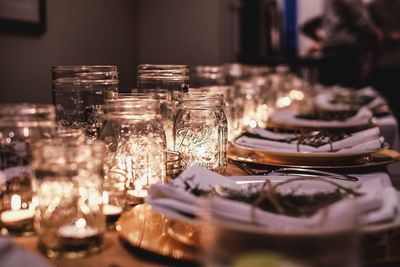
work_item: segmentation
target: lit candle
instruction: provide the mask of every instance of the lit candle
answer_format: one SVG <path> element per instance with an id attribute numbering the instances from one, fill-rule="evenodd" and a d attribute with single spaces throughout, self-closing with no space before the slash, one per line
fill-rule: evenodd
<path id="1" fill-rule="evenodd" d="M 11 210 L 7 210 L 1 213 L 1 220 L 6 227 L 12 227 L 13 225 L 19 227 L 15 224 L 17 224 L 21 227 L 23 227 L 24 226 L 19 224 L 22 222 L 28 221 L 32 221 L 34 216 L 35 216 L 35 212 L 34 209 L 21 209 L 22 204 L 20 195 L 14 193 L 11 197 Z"/>
<path id="2" fill-rule="evenodd" d="M 97 230 L 91 227 L 87 226 L 86 220 L 84 218 L 80 218 L 73 223 L 74 224 L 62 226 L 59 230 L 58 233 L 60 237 L 70 239 L 85 239 L 94 237 L 98 235 L 99 233 Z"/>
<path id="3" fill-rule="evenodd" d="M 103 200 L 103 214 L 107 216 L 119 216 L 122 212 L 122 208 L 114 205 L 109 204 L 109 199 L 108 192 L 104 191 L 102 196 Z"/>
<path id="4" fill-rule="evenodd" d="M 148 194 L 147 190 L 143 189 L 143 184 L 141 180 L 139 179 L 138 179 L 134 181 L 134 190 L 128 190 L 128 194 L 133 198 L 133 202 L 134 204 L 143 203 L 143 200 Z"/>

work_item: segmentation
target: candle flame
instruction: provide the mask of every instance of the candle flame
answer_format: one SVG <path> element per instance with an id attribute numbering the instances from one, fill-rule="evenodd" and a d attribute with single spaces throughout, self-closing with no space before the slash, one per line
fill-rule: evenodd
<path id="1" fill-rule="evenodd" d="M 86 220 L 84 218 L 80 218 L 75 222 L 75 226 L 80 229 L 81 229 L 85 228 L 86 224 Z"/>
<path id="2" fill-rule="evenodd" d="M 23 129 L 23 133 L 24 137 L 29 137 L 30 132 L 29 134 L 29 128 L 28 127 L 24 127 Z"/>
<path id="3" fill-rule="evenodd" d="M 109 203 L 109 197 L 108 192 L 104 191 L 103 191 L 102 196 L 104 206 L 105 205 Z"/>
<path id="4" fill-rule="evenodd" d="M 13 194 L 11 197 L 11 210 L 16 211 L 21 209 L 21 197 L 17 194 Z"/>
<path id="5" fill-rule="evenodd" d="M 283 108 L 291 105 L 292 101 L 290 97 L 286 96 L 285 97 L 279 98 L 277 101 L 276 106 L 279 108 Z"/>

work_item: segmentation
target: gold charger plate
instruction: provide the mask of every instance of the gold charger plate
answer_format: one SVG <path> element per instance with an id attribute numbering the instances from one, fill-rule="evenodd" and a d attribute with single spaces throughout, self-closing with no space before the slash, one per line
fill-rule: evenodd
<path id="1" fill-rule="evenodd" d="M 198 261 L 199 257 L 195 247 L 186 245 L 182 242 L 178 242 L 177 238 L 182 238 L 185 236 L 180 232 L 179 236 L 171 236 L 172 232 L 169 229 L 171 225 L 171 221 L 164 215 L 156 212 L 152 210 L 151 206 L 145 204 L 141 204 L 134 207 L 130 210 L 124 213 L 116 223 L 116 228 L 120 237 L 129 244 L 133 246 L 150 252 L 177 260 L 188 261 Z M 188 241 L 192 241 L 188 231 L 187 234 Z M 176 232 L 176 227 L 183 227 L 178 224 L 173 225 Z M 187 230 L 187 229 L 178 228 L 180 231 Z"/>
<path id="2" fill-rule="evenodd" d="M 296 157 L 291 156 L 286 158 L 283 154 L 281 157 L 276 157 L 265 151 L 255 149 L 240 147 L 230 144 L 228 150 L 228 158 L 235 161 L 240 161 L 249 163 L 262 164 L 280 167 L 290 167 L 313 168 L 336 168 L 340 169 L 355 168 L 360 168 L 382 166 L 394 163 L 400 160 L 400 153 L 396 151 L 386 148 L 374 153 L 357 156 L 344 157 L 342 158 L 336 156 L 332 158 L 308 155 L 307 157 L 303 157 L 300 155 Z"/>

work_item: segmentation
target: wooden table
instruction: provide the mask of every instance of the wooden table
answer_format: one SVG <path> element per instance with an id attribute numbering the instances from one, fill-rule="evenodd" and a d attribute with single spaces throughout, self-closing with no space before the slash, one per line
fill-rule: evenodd
<path id="1" fill-rule="evenodd" d="M 120 241 L 116 232 L 107 232 L 105 237 L 104 248 L 99 254 L 79 259 L 65 259 L 49 260 L 54 266 L 63 267 L 127 267 L 131 266 L 140 267 L 159 267 L 172 266 L 172 265 L 157 263 L 145 258 L 145 253 L 135 253 L 123 247 L 123 245 Z M 31 237 L 15 237 L 13 240 L 17 246 L 21 247 L 41 257 L 46 258 L 46 257 L 38 251 L 38 239 L 35 235 Z"/>
<path id="2" fill-rule="evenodd" d="M 128 267 L 132 266 L 139 267 L 154 267 L 179 266 L 196 266 L 192 264 L 187 265 L 153 254 L 127 246 L 123 241 L 119 239 L 117 232 L 107 232 L 105 236 L 104 249 L 98 254 L 79 259 L 60 259 L 52 260 L 48 259 L 38 251 L 38 239 L 36 236 L 26 237 L 12 237 L 16 245 L 29 251 L 49 261 L 53 266 L 62 267 L 78 267 L 82 266 L 87 267 Z M 365 267 L 396 267 L 400 266 L 400 262 L 387 262 L 389 263 L 381 264 L 369 265 Z M 228 166 L 228 172 L 232 175 L 243 175 L 243 171 L 232 165 Z"/>

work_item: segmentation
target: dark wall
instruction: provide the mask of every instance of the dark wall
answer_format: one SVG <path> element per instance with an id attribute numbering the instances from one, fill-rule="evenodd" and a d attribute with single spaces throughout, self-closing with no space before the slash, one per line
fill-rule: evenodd
<path id="1" fill-rule="evenodd" d="M 51 76 L 50 67 L 56 65 L 109 64 L 117 65 L 120 73 L 120 89 L 127 90 L 134 87 L 134 78 L 136 74 L 137 56 L 137 1 L 128 0 L 47 0 L 47 31 L 40 35 L 33 35 L 9 32 L 0 32 L 0 102 L 34 102 L 51 103 Z"/>
<path id="2" fill-rule="evenodd" d="M 235 61 L 238 48 L 238 27 L 237 14 L 238 6 L 236 5 L 237 1 L 231 0 L 141 0 L 139 3 L 139 45 L 138 49 L 139 55 L 139 61 L 142 63 L 175 64 L 186 64 L 190 65 L 205 64 L 220 64 L 229 61 Z"/>

